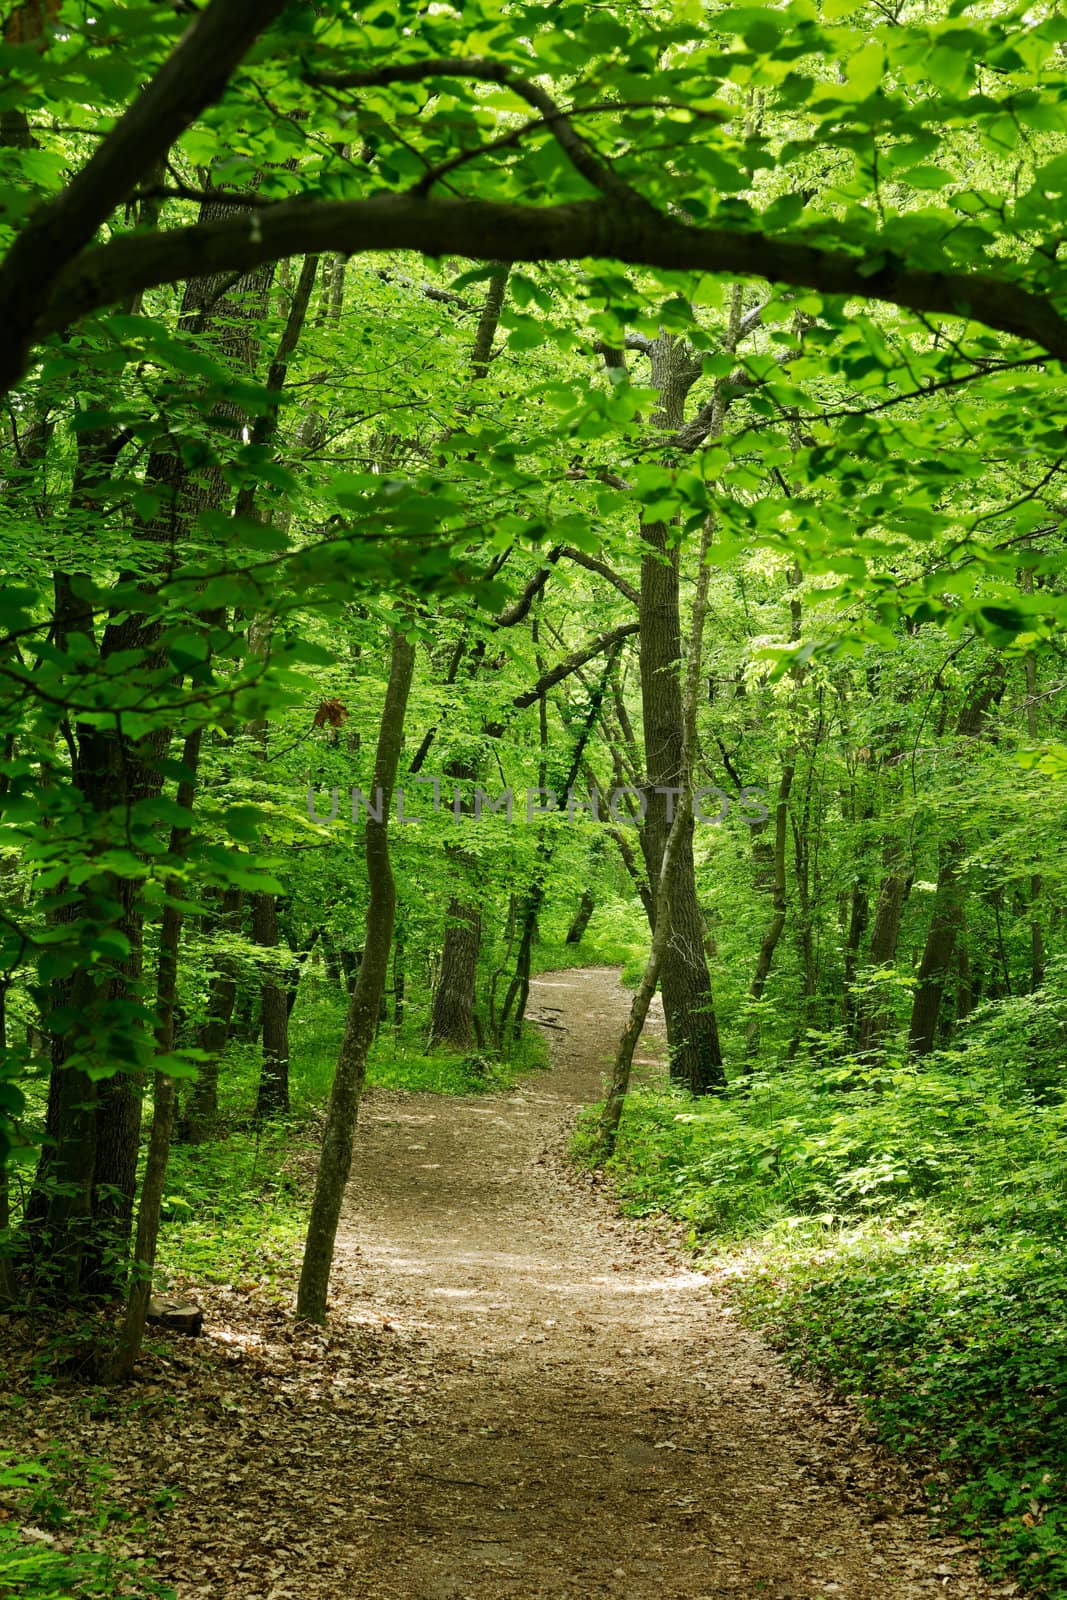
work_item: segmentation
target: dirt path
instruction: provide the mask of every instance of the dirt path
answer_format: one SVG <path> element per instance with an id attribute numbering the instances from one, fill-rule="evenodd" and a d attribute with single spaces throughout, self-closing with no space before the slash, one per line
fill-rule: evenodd
<path id="1" fill-rule="evenodd" d="M 924 1521 L 844 1408 L 790 1378 L 757 1338 L 743 1329 L 709 1284 L 561 1170 L 553 1152 L 576 1104 L 598 1097 L 604 1059 L 629 1001 L 612 972 L 591 969 L 547 975 L 533 985 L 530 1011 L 552 1040 L 554 1071 L 528 1079 L 510 1096 L 456 1101 L 427 1096 L 375 1097 L 364 1112 L 336 1287 L 337 1300 L 361 1297 L 398 1330 L 425 1340 L 426 1410 L 382 1495 L 358 1571 L 335 1594 L 414 1600 L 490 1600 L 606 1596 L 627 1600 L 834 1596 L 857 1600 L 935 1594 L 976 1597 L 986 1591 L 956 1547 L 930 1540 Z"/>
<path id="2" fill-rule="evenodd" d="M 963 1600 L 989 1595 L 966 1552 L 928 1537 L 918 1484 L 909 1484 L 870 1444 L 850 1409 L 795 1381 L 702 1278 L 651 1234 L 614 1216 L 606 1196 L 568 1171 L 560 1156 L 576 1106 L 600 1096 L 602 1066 L 630 1000 L 612 972 L 595 969 L 544 976 L 534 984 L 531 1011 L 553 1043 L 554 1070 L 529 1076 L 511 1095 L 466 1099 L 375 1092 L 363 1107 L 348 1205 L 339 1241 L 328 1330 L 295 1324 L 284 1301 L 272 1305 L 255 1282 L 197 1287 L 207 1313 L 204 1338 L 153 1337 L 135 1384 L 121 1392 L 22 1383 L 22 1395 L 0 1396 L 0 1443 L 29 1458 L 56 1442 L 113 1466 L 106 1496 L 121 1512 L 125 1549 L 156 1556 L 158 1574 L 184 1600 L 793 1600 L 912 1600 L 937 1594 Z M 659 1075 L 654 1039 L 643 1046 L 643 1072 Z M 63 1545 L 71 1528 L 30 1534 Z M 28 1332 L 12 1329 L 13 1349 L 23 1349 Z"/>

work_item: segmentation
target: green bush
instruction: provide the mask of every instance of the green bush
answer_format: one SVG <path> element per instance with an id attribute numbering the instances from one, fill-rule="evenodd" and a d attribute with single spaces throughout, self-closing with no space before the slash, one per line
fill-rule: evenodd
<path id="1" fill-rule="evenodd" d="M 11 1519 L 0 1521 L 0 1594 L 13 1600 L 126 1600 L 175 1600 L 175 1591 L 157 1583 L 146 1570 L 144 1563 L 99 1547 L 108 1543 L 102 1536 L 116 1515 L 101 1492 L 108 1473 L 96 1463 L 81 1463 L 95 1489 L 87 1527 L 78 1525 L 64 1502 L 65 1474 L 40 1461 L 18 1461 L 0 1454 L 0 1499 Z"/>
<path id="2" fill-rule="evenodd" d="M 836 1041 L 812 1038 L 810 1054 L 734 1083 L 722 1097 L 694 1102 L 674 1090 L 632 1097 L 613 1165 L 623 1206 L 634 1212 L 665 1211 L 688 1222 L 693 1244 L 730 1261 L 730 1277 L 749 1315 L 769 1332 L 796 1364 L 861 1398 L 884 1440 L 897 1449 L 940 1458 L 931 1480 L 936 1503 L 955 1525 L 983 1535 L 991 1563 L 1049 1595 L 1067 1594 L 1067 1113 L 1062 991 L 1058 988 L 985 1009 L 962 1034 L 960 1046 L 914 1063 L 889 1058 L 872 1065 L 832 1051 Z M 575 1143 L 579 1159 L 589 1150 L 588 1124 Z"/>

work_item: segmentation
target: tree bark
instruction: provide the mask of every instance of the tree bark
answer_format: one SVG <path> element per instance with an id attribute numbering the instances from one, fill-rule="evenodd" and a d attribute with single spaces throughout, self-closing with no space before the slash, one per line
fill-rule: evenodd
<path id="1" fill-rule="evenodd" d="M 414 666 L 414 648 L 399 627 L 393 637 L 389 679 L 381 718 L 373 783 L 382 796 L 381 822 L 369 814 L 365 825 L 365 857 L 370 892 L 364 954 L 350 1002 L 329 1105 L 298 1290 L 297 1316 L 320 1324 L 326 1320 L 328 1285 L 338 1221 L 351 1163 L 353 1139 L 366 1069 L 367 1054 L 374 1036 L 387 979 L 396 908 L 396 892 L 390 857 L 388 820 L 402 745 L 404 721 Z"/>
<path id="2" fill-rule="evenodd" d="M 655 878 L 655 918 L 649 954 L 629 1017 L 618 1044 L 608 1093 L 598 1126 L 599 1159 L 607 1160 L 614 1152 L 629 1085 L 633 1058 L 656 988 L 671 934 L 671 919 L 674 903 L 673 882 L 684 841 L 692 826 L 692 770 L 696 733 L 696 708 L 701 678 L 702 641 L 707 604 L 708 574 L 706 559 L 711 531 L 710 519 L 704 523 L 700 547 L 698 573 L 692 617 L 685 693 L 682 710 L 682 741 L 680 781 L 676 807 Z"/>
<path id="3" fill-rule="evenodd" d="M 918 986 L 914 995 L 909 1032 L 909 1046 L 913 1053 L 921 1056 L 933 1051 L 944 990 L 950 969 L 957 936 L 962 925 L 966 894 L 959 875 L 964 853 L 963 841 L 957 836 L 942 843 L 934 906 L 918 976 Z"/>
<path id="4" fill-rule="evenodd" d="M 924 1056 L 933 1050 L 937 1036 L 937 1026 L 956 941 L 964 916 L 966 891 L 960 875 L 965 853 L 964 841 L 958 834 L 942 842 L 934 907 L 918 976 L 909 1029 L 909 1047 L 914 1054 Z M 985 682 L 974 687 L 965 699 L 956 724 L 957 739 L 972 739 L 979 736 L 989 708 L 1003 688 L 1004 664 L 999 662 L 992 670 Z"/>
<path id="5" fill-rule="evenodd" d="M 213 0 L 197 16 L 163 64 L 99 144 L 90 158 L 59 194 L 36 209 L 10 249 L 0 271 L 0 325 L 11 332 L 0 354 L 0 391 L 19 379 L 33 333 L 33 323 L 48 301 L 57 275 L 83 252 L 103 223 L 128 199 L 140 180 L 162 161 L 183 132 L 224 93 L 230 77 L 258 37 L 284 10 L 288 0 Z M 183 266 L 170 280 L 174 282 L 216 272 L 223 275 L 257 269 L 263 262 L 239 268 L 202 261 Z M 127 289 L 110 296 L 111 302 L 125 298 Z"/>
<path id="6" fill-rule="evenodd" d="M 565 938 L 565 944 L 570 945 L 576 945 L 580 943 L 584 936 L 592 916 L 596 904 L 593 892 L 588 888 L 584 888 L 579 903 Z"/>
<path id="7" fill-rule="evenodd" d="M 787 840 L 789 798 L 795 771 L 795 764 L 791 755 L 783 764 L 777 795 L 774 823 L 775 830 L 772 855 L 771 892 L 772 916 L 761 942 L 748 995 L 753 1008 L 746 1023 L 744 1053 L 746 1062 L 751 1063 L 758 1054 L 761 1028 L 759 1006 L 762 1000 L 776 949 L 785 925 L 787 910 L 786 846 Z"/>
<path id="8" fill-rule="evenodd" d="M 0 279 L 0 307 L 16 307 L 11 340 L 0 363 L 0 393 L 5 393 L 22 377 L 33 343 L 90 313 L 151 287 L 183 280 L 198 271 L 239 272 L 292 255 L 329 250 L 350 255 L 404 249 L 440 256 L 544 262 L 601 258 L 655 267 L 771 280 L 824 293 L 849 295 L 936 315 L 959 316 L 965 311 L 975 320 L 1035 343 L 1059 359 L 1067 358 L 1067 323 L 1047 297 L 995 272 L 932 270 L 889 263 L 871 273 L 867 258 L 776 237 L 751 226 L 704 227 L 642 209 L 624 218 L 617 205 L 600 201 L 545 206 L 477 199 L 427 198 L 421 195 L 382 193 L 354 201 L 318 201 L 302 197 L 263 207 L 257 231 L 234 219 L 168 230 L 157 238 L 133 234 L 87 249 L 64 249 L 53 264 L 48 247 L 21 254 L 17 269 Z M 110 195 L 93 228 L 112 210 L 117 198 Z M 23 300 L 27 282 L 40 282 L 31 300 Z"/>
<path id="9" fill-rule="evenodd" d="M 643 542 L 639 620 L 640 668 L 648 806 L 640 837 L 654 905 L 659 905 L 658 880 L 670 830 L 674 796 L 666 791 L 677 790 L 683 782 L 683 700 L 678 548 L 664 522 L 642 523 L 639 531 Z M 692 807 L 672 855 L 671 936 L 663 952 L 660 978 L 667 1029 L 671 1077 L 699 1095 L 722 1087 L 726 1081 L 711 983 L 704 948 L 704 925 L 696 894 Z M 664 333 L 652 346 L 652 381 L 661 398 L 656 420 L 665 428 L 676 432 L 683 423 L 685 399 L 697 373 L 682 342 Z"/>
<path id="10" fill-rule="evenodd" d="M 209 986 L 206 1017 L 197 1037 L 197 1046 L 206 1056 L 198 1065 L 198 1075 L 189 1099 L 183 1133 L 190 1143 L 204 1143 L 214 1138 L 218 1125 L 218 1085 L 220 1061 L 228 1039 L 237 991 L 237 967 L 231 956 L 222 951 L 212 955 L 212 975 Z M 215 931 L 223 935 L 239 932 L 244 891 L 232 888 L 224 891 Z"/>
<path id="11" fill-rule="evenodd" d="M 899 837 L 893 835 L 887 840 L 883 850 L 883 875 L 876 904 L 869 953 L 869 962 L 872 969 L 888 969 L 895 961 L 903 912 L 913 879 L 905 871 L 904 847 Z M 872 991 L 864 995 L 857 1006 L 857 1047 L 863 1053 L 874 1050 L 883 1038 L 889 1025 L 891 1010 L 885 997 Z"/>
<path id="12" fill-rule="evenodd" d="M 439 979 L 433 1002 L 430 1036 L 431 1047 L 444 1046 L 451 1049 L 466 1050 L 471 1045 L 478 959 L 481 939 L 481 915 L 479 906 L 454 894 L 448 905 Z"/>
<path id="13" fill-rule="evenodd" d="M 1040 873 L 1031 873 L 1029 882 L 1030 918 L 1030 991 L 1035 992 L 1044 985 L 1046 965 L 1044 929 L 1040 913 L 1043 894 L 1043 881 Z M 1039 735 L 1037 711 L 1037 663 L 1033 652 L 1028 652 L 1024 659 L 1026 698 L 1026 721 L 1029 738 L 1036 743 Z M 1023 592 L 1033 592 L 1033 570 L 1026 568 L 1023 577 Z"/>
<path id="14" fill-rule="evenodd" d="M 513 1038 L 519 1039 L 529 994 L 533 945 L 536 935 L 537 921 L 543 902 L 554 846 L 552 838 L 543 832 L 538 845 L 534 878 L 522 904 L 519 945 L 514 976 L 507 992 L 500 1016 L 499 1031 L 501 1039 L 510 1017 Z M 599 718 L 612 669 L 617 645 L 608 658 L 601 678 L 590 693 L 588 706 L 582 716 L 579 729 L 566 771 L 555 792 L 556 810 L 563 810 L 583 763 L 587 746 Z M 547 778 L 543 765 L 540 777 Z M 544 739 L 547 725 L 542 724 Z"/>
<path id="15" fill-rule="evenodd" d="M 131 1375 L 141 1350 L 150 1295 L 176 1103 L 175 1082 L 165 1062 L 173 1049 L 179 946 L 184 916 L 174 903 L 164 907 L 161 930 L 156 992 L 156 1044 L 162 1061 L 155 1074 L 153 1117 L 139 1202 L 132 1268 L 124 1323 L 111 1374 L 117 1380 Z M 203 730 L 195 729 L 185 740 L 182 762 L 188 774 L 178 787 L 177 804 L 190 812 L 193 806 Z M 191 835 L 190 827 L 179 825 L 172 829 L 169 854 L 177 861 L 185 857 Z M 176 878 L 168 884 L 168 894 L 177 899 L 182 887 Z"/>
<path id="16" fill-rule="evenodd" d="M 480 903 L 470 898 L 469 893 L 457 892 L 451 896 L 446 917 L 440 972 L 432 1008 L 430 1044 L 463 1051 L 471 1047 L 482 924 Z M 488 371 L 506 290 L 510 267 L 501 266 L 491 275 L 471 350 L 470 385 L 480 385 Z M 461 879 L 469 879 L 475 867 L 474 859 L 468 852 L 451 845 L 446 851 Z M 448 764 L 445 775 L 458 781 L 474 781 L 478 776 L 477 766 L 466 758 Z M 473 402 L 468 400 L 460 410 L 469 412 Z M 424 741 L 419 766 L 429 745 Z M 458 654 L 450 673 L 459 668 Z"/>

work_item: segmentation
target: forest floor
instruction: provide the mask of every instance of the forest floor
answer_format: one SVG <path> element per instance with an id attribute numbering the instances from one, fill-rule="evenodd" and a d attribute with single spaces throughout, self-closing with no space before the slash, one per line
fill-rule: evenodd
<path id="1" fill-rule="evenodd" d="M 854 1408 L 791 1376 L 705 1275 L 693 1272 L 671 1234 L 618 1217 L 604 1188 L 568 1168 L 564 1149 L 577 1107 L 600 1096 L 605 1062 L 631 998 L 608 969 L 548 973 L 533 984 L 529 1015 L 549 1036 L 553 1065 L 504 1095 L 459 1098 L 376 1090 L 365 1102 L 335 1268 L 329 1330 L 302 1328 L 237 1284 L 208 1292 L 205 1338 L 158 1341 L 141 1381 L 117 1403 L 79 1408 L 58 1388 L 18 1414 L 24 1444 L 55 1437 L 114 1463 L 113 1495 L 151 1513 L 148 1528 L 131 1530 L 128 1548 L 151 1548 L 181 1600 L 583 1600 L 602 1595 L 622 1600 L 912 1600 L 937 1594 L 960 1600 L 1014 1592 L 979 1578 L 971 1548 L 930 1534 L 921 1486 L 874 1443 Z M 642 1074 L 661 1074 L 656 1020 L 639 1053 Z"/>

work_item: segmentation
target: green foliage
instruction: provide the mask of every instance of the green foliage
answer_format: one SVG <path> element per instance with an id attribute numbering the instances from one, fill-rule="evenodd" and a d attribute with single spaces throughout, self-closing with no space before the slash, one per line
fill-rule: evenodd
<path id="1" fill-rule="evenodd" d="M 609 889 L 596 906 L 581 941 L 576 944 L 566 944 L 566 933 L 575 908 L 561 895 L 553 899 L 547 916 L 542 919 L 543 933 L 534 948 L 533 967 L 536 973 L 592 966 L 621 967 L 623 983 L 636 985 L 645 962 L 648 944 L 647 921 L 643 909 L 631 899 L 626 899 Z"/>
<path id="2" fill-rule="evenodd" d="M 0 1501 L 6 1514 L 0 1521 L 0 1591 L 11 1600 L 175 1600 L 175 1591 L 154 1581 L 148 1564 L 107 1548 L 130 1529 L 126 1518 L 106 1496 L 108 1469 L 97 1462 L 73 1462 L 61 1447 L 53 1447 L 41 1461 L 19 1461 L 0 1453 Z M 75 1514 L 66 1503 L 74 1482 L 85 1477 L 89 1491 L 89 1510 Z"/>
<path id="3" fill-rule="evenodd" d="M 1067 1005 L 1059 980 L 1041 994 L 1006 1000 L 975 1017 L 957 1048 L 915 1064 L 808 1055 L 735 1082 L 721 1099 L 695 1105 L 676 1093 L 641 1093 L 630 1101 L 613 1167 L 625 1206 L 638 1213 L 662 1209 L 689 1222 L 693 1244 L 713 1253 L 749 1312 L 800 1365 L 860 1397 L 883 1437 L 894 1447 L 937 1457 L 934 1500 L 955 1525 L 983 1535 L 990 1558 L 1045 1594 L 1061 1593 L 1067 1579 L 1067 1279 L 1062 1246 L 1067 1233 L 1067 1102 L 1063 1028 Z M 578 1160 L 591 1156 L 591 1119 L 575 1140 Z"/>
<path id="4" fill-rule="evenodd" d="M 522 1072 L 546 1065 L 543 1043 L 528 1029 L 517 1049 L 506 1060 L 475 1052 L 460 1054 L 453 1052 L 378 1048 L 368 1065 L 368 1082 L 371 1086 L 417 1092 L 457 1095 L 480 1094 L 503 1091 L 513 1087 Z"/>
<path id="5" fill-rule="evenodd" d="M 209 1283 L 254 1281 L 263 1295 L 280 1300 L 289 1299 L 306 1222 L 306 1182 L 314 1161 L 314 1145 L 309 1128 L 281 1123 L 250 1129 L 224 1129 L 220 1138 L 203 1145 L 176 1145 L 172 1151 L 162 1211 L 159 1262 L 164 1282 L 176 1278 Z"/>
<path id="6" fill-rule="evenodd" d="M 886 1395 L 909 1374 L 882 1425 L 911 1438 L 909 1347 L 892 1320 L 912 1290 L 929 1317 L 906 1327 L 935 1378 L 925 1415 L 958 1441 L 961 1482 L 1001 1471 L 956 1416 L 967 1383 L 987 1384 L 998 1437 L 1018 1430 L 1006 1372 L 1019 1368 L 1038 1397 L 1049 1384 L 1016 1343 L 998 1367 L 981 1298 L 988 1282 L 1003 1336 L 1024 1339 L 1016 1256 L 1053 1296 L 1042 1215 L 1061 1216 L 1063 1018 L 1054 999 L 1019 996 L 1062 956 L 1067 820 L 1059 700 L 1064 623 L 1062 372 L 1064 152 L 1063 17 L 1009 0 L 879 10 L 844 0 L 654 6 L 289 5 L 187 127 L 177 117 L 171 147 L 92 214 L 95 155 L 185 30 L 175 7 L 13 5 L 0 44 L 0 244 L 9 265 L 59 194 L 95 241 L 57 287 L 66 223 L 4 304 L 33 315 L 36 364 L 13 363 L 0 444 L 0 976 L 4 1003 L 0 1135 L 17 1217 L 40 1146 L 75 1175 L 43 1177 L 37 1198 L 71 1202 L 57 1281 L 109 1185 L 79 1166 L 78 1114 L 66 1108 L 56 1149 L 45 1142 L 45 1078 L 103 1100 L 111 1088 L 194 1074 L 215 979 L 228 972 L 240 1002 L 221 1077 L 222 1139 L 174 1154 L 161 1255 L 171 1273 L 289 1284 L 314 1140 L 344 1021 L 342 977 L 359 959 L 369 888 L 348 788 L 371 788 L 389 637 L 398 625 L 417 645 L 406 754 L 446 778 L 443 804 L 391 828 L 399 915 L 388 1003 L 369 1062 L 369 1083 L 457 1094 L 503 1088 L 538 1058 L 531 1044 L 492 1050 L 528 911 L 538 910 L 534 969 L 608 962 L 637 982 L 649 937 L 635 885 L 645 868 L 634 819 L 476 816 L 472 787 L 551 788 L 565 771 L 595 683 L 589 636 L 634 624 L 645 521 L 668 523 L 686 615 L 702 529 L 713 530 L 707 679 L 693 753 L 699 782 L 783 794 L 785 882 L 774 886 L 772 834 L 740 811 L 695 832 L 696 877 L 728 1063 L 754 1069 L 718 1102 L 639 1097 L 617 1158 L 630 1205 L 668 1206 L 702 1236 L 776 1240 L 795 1283 L 789 1240 L 819 1239 L 856 1294 L 823 1361 Z M 528 225 L 551 254 L 536 208 L 561 206 L 575 231 L 598 218 L 597 260 L 528 263 L 511 274 L 476 377 L 471 353 L 500 264 L 484 264 L 491 215 Z M 919 1070 L 898 1043 L 949 861 L 962 918 L 938 1007 L 944 1049 Z M 456 903 L 481 914 L 471 1048 L 427 1052 L 429 1009 Z M 631 631 L 585 753 L 600 782 L 649 770 Z M 291 203 L 284 245 L 312 258 L 181 283 L 175 253 L 197 223 L 260 244 L 277 201 Z M 290 1121 L 255 1127 L 258 994 L 297 981 Z M 1051 1571 L 1052 1512 L 1026 1510 L 1047 1429 L 1043 1420 L 996 1493 Z M 683 220 L 739 250 L 740 281 L 660 265 Z M 941 1329 L 975 1251 L 963 1302 L 979 1364 L 956 1384 L 922 1328 Z M 357 255 L 304 237 L 301 219 L 366 201 Z M 157 989 L 179 914 L 176 1046 L 158 1046 Z M 894 953 L 867 960 L 881 888 L 908 884 Z M 663 426 L 658 367 L 673 350 L 691 386 L 681 432 Z M 377 250 L 376 219 L 405 215 L 429 255 Z M 93 295 L 92 271 L 150 256 L 156 270 Z M 975 687 L 993 682 L 982 739 L 953 733 Z M 871 1258 L 878 1310 L 840 1251 L 910 1239 Z M 256 944 L 247 912 L 274 895 L 281 942 Z M 887 1053 L 857 1057 L 857 1019 L 874 1010 Z M 580 945 L 563 942 L 579 893 L 598 907 Z M 936 286 L 965 275 L 937 316 L 906 284 Z M 417 230 L 447 192 L 451 232 L 427 241 Z M 307 811 L 307 789 L 347 796 L 330 821 Z M 752 999 L 754 958 L 780 914 L 779 940 Z M 997 1004 L 947 1046 L 980 989 Z M 813 1276 L 811 1338 L 835 1315 Z"/>

